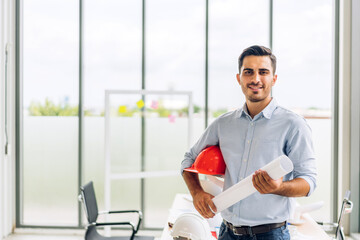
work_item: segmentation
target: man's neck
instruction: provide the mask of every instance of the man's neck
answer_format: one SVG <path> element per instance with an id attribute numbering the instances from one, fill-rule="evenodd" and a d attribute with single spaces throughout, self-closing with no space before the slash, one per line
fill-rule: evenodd
<path id="1" fill-rule="evenodd" d="M 258 102 L 254 102 L 247 100 L 246 99 L 247 108 L 249 115 L 253 118 L 258 114 L 271 102 L 272 98 L 268 98 L 270 99 L 265 99 L 262 101 Z"/>

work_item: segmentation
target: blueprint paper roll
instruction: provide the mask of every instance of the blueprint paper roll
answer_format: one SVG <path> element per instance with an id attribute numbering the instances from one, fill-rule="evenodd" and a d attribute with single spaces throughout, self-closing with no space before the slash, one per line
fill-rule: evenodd
<path id="1" fill-rule="evenodd" d="M 219 186 L 212 182 L 208 180 L 200 180 L 200 183 L 202 187 L 205 192 L 209 193 L 214 196 L 218 195 L 222 192 L 222 188 L 219 187 Z"/>
<path id="2" fill-rule="evenodd" d="M 207 178 L 212 182 L 218 186 L 222 189 L 223 189 L 224 183 L 224 181 L 222 180 L 220 180 L 214 176 L 210 175 L 207 175 Z"/>
<path id="3" fill-rule="evenodd" d="M 256 190 L 253 185 L 252 180 L 253 173 L 238 183 L 229 188 L 212 199 L 217 209 L 217 212 L 220 212 L 236 203 L 254 193 Z M 271 178 L 276 180 L 280 178 L 293 170 L 293 165 L 291 160 L 286 156 L 282 155 L 269 163 L 263 167 L 261 169 L 267 172 Z"/>

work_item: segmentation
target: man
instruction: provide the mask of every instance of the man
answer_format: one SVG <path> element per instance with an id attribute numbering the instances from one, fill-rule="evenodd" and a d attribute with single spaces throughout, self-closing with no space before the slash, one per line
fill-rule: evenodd
<path id="1" fill-rule="evenodd" d="M 239 72 L 236 76 L 238 82 L 246 99 L 244 106 L 234 111 L 224 114 L 215 120 L 206 130 L 194 146 L 185 154 L 185 158 L 182 162 L 182 170 L 191 166 L 200 151 L 211 145 L 219 145 L 227 167 L 225 173 L 224 190 L 230 187 L 255 172 L 252 179 L 254 186 L 258 191 L 221 212 L 224 221 L 221 226 L 219 239 L 225 240 L 238 239 L 290 239 L 286 223 L 289 218 L 294 206 L 294 201 L 293 197 L 308 196 L 313 192 L 316 186 L 316 168 L 311 136 L 311 130 L 304 119 L 296 114 L 279 106 L 271 96 L 271 90 L 277 81 L 276 68 L 276 58 L 268 48 L 256 45 L 245 49 L 239 58 Z M 216 209 L 211 194 L 204 192 L 199 183 L 198 174 L 184 171 L 182 175 L 193 198 L 194 206 L 201 215 L 206 218 L 212 218 Z M 273 180 L 266 172 L 259 169 L 284 153 L 293 161 L 294 170 L 279 180 Z"/>

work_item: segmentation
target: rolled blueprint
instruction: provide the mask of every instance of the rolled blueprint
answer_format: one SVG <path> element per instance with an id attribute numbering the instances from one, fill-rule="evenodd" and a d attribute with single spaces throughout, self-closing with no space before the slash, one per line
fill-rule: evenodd
<path id="1" fill-rule="evenodd" d="M 236 203 L 252 194 L 257 191 L 253 185 L 252 181 L 252 177 L 254 173 L 253 173 L 238 183 L 229 188 L 212 199 L 217 209 L 217 212 L 220 212 Z M 263 167 L 261 169 L 267 172 L 272 179 L 276 180 L 280 178 L 293 170 L 293 165 L 291 160 L 286 156 L 282 155 L 269 163 Z"/>
<path id="2" fill-rule="evenodd" d="M 212 182 L 218 186 L 222 189 L 223 189 L 224 183 L 224 181 L 217 178 L 217 177 L 210 175 L 205 176 Z"/>

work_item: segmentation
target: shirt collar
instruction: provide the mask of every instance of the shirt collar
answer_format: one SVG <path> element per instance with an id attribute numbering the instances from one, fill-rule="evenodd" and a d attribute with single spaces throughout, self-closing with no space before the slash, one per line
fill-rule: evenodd
<path id="1" fill-rule="evenodd" d="M 272 98 L 271 102 L 258 114 L 259 116 L 261 115 L 268 119 L 270 119 L 273 113 L 277 107 L 278 105 L 277 101 L 273 98 Z M 238 116 L 239 118 L 243 116 L 249 116 L 250 118 L 246 104 L 245 102 L 242 108 L 238 109 Z"/>

